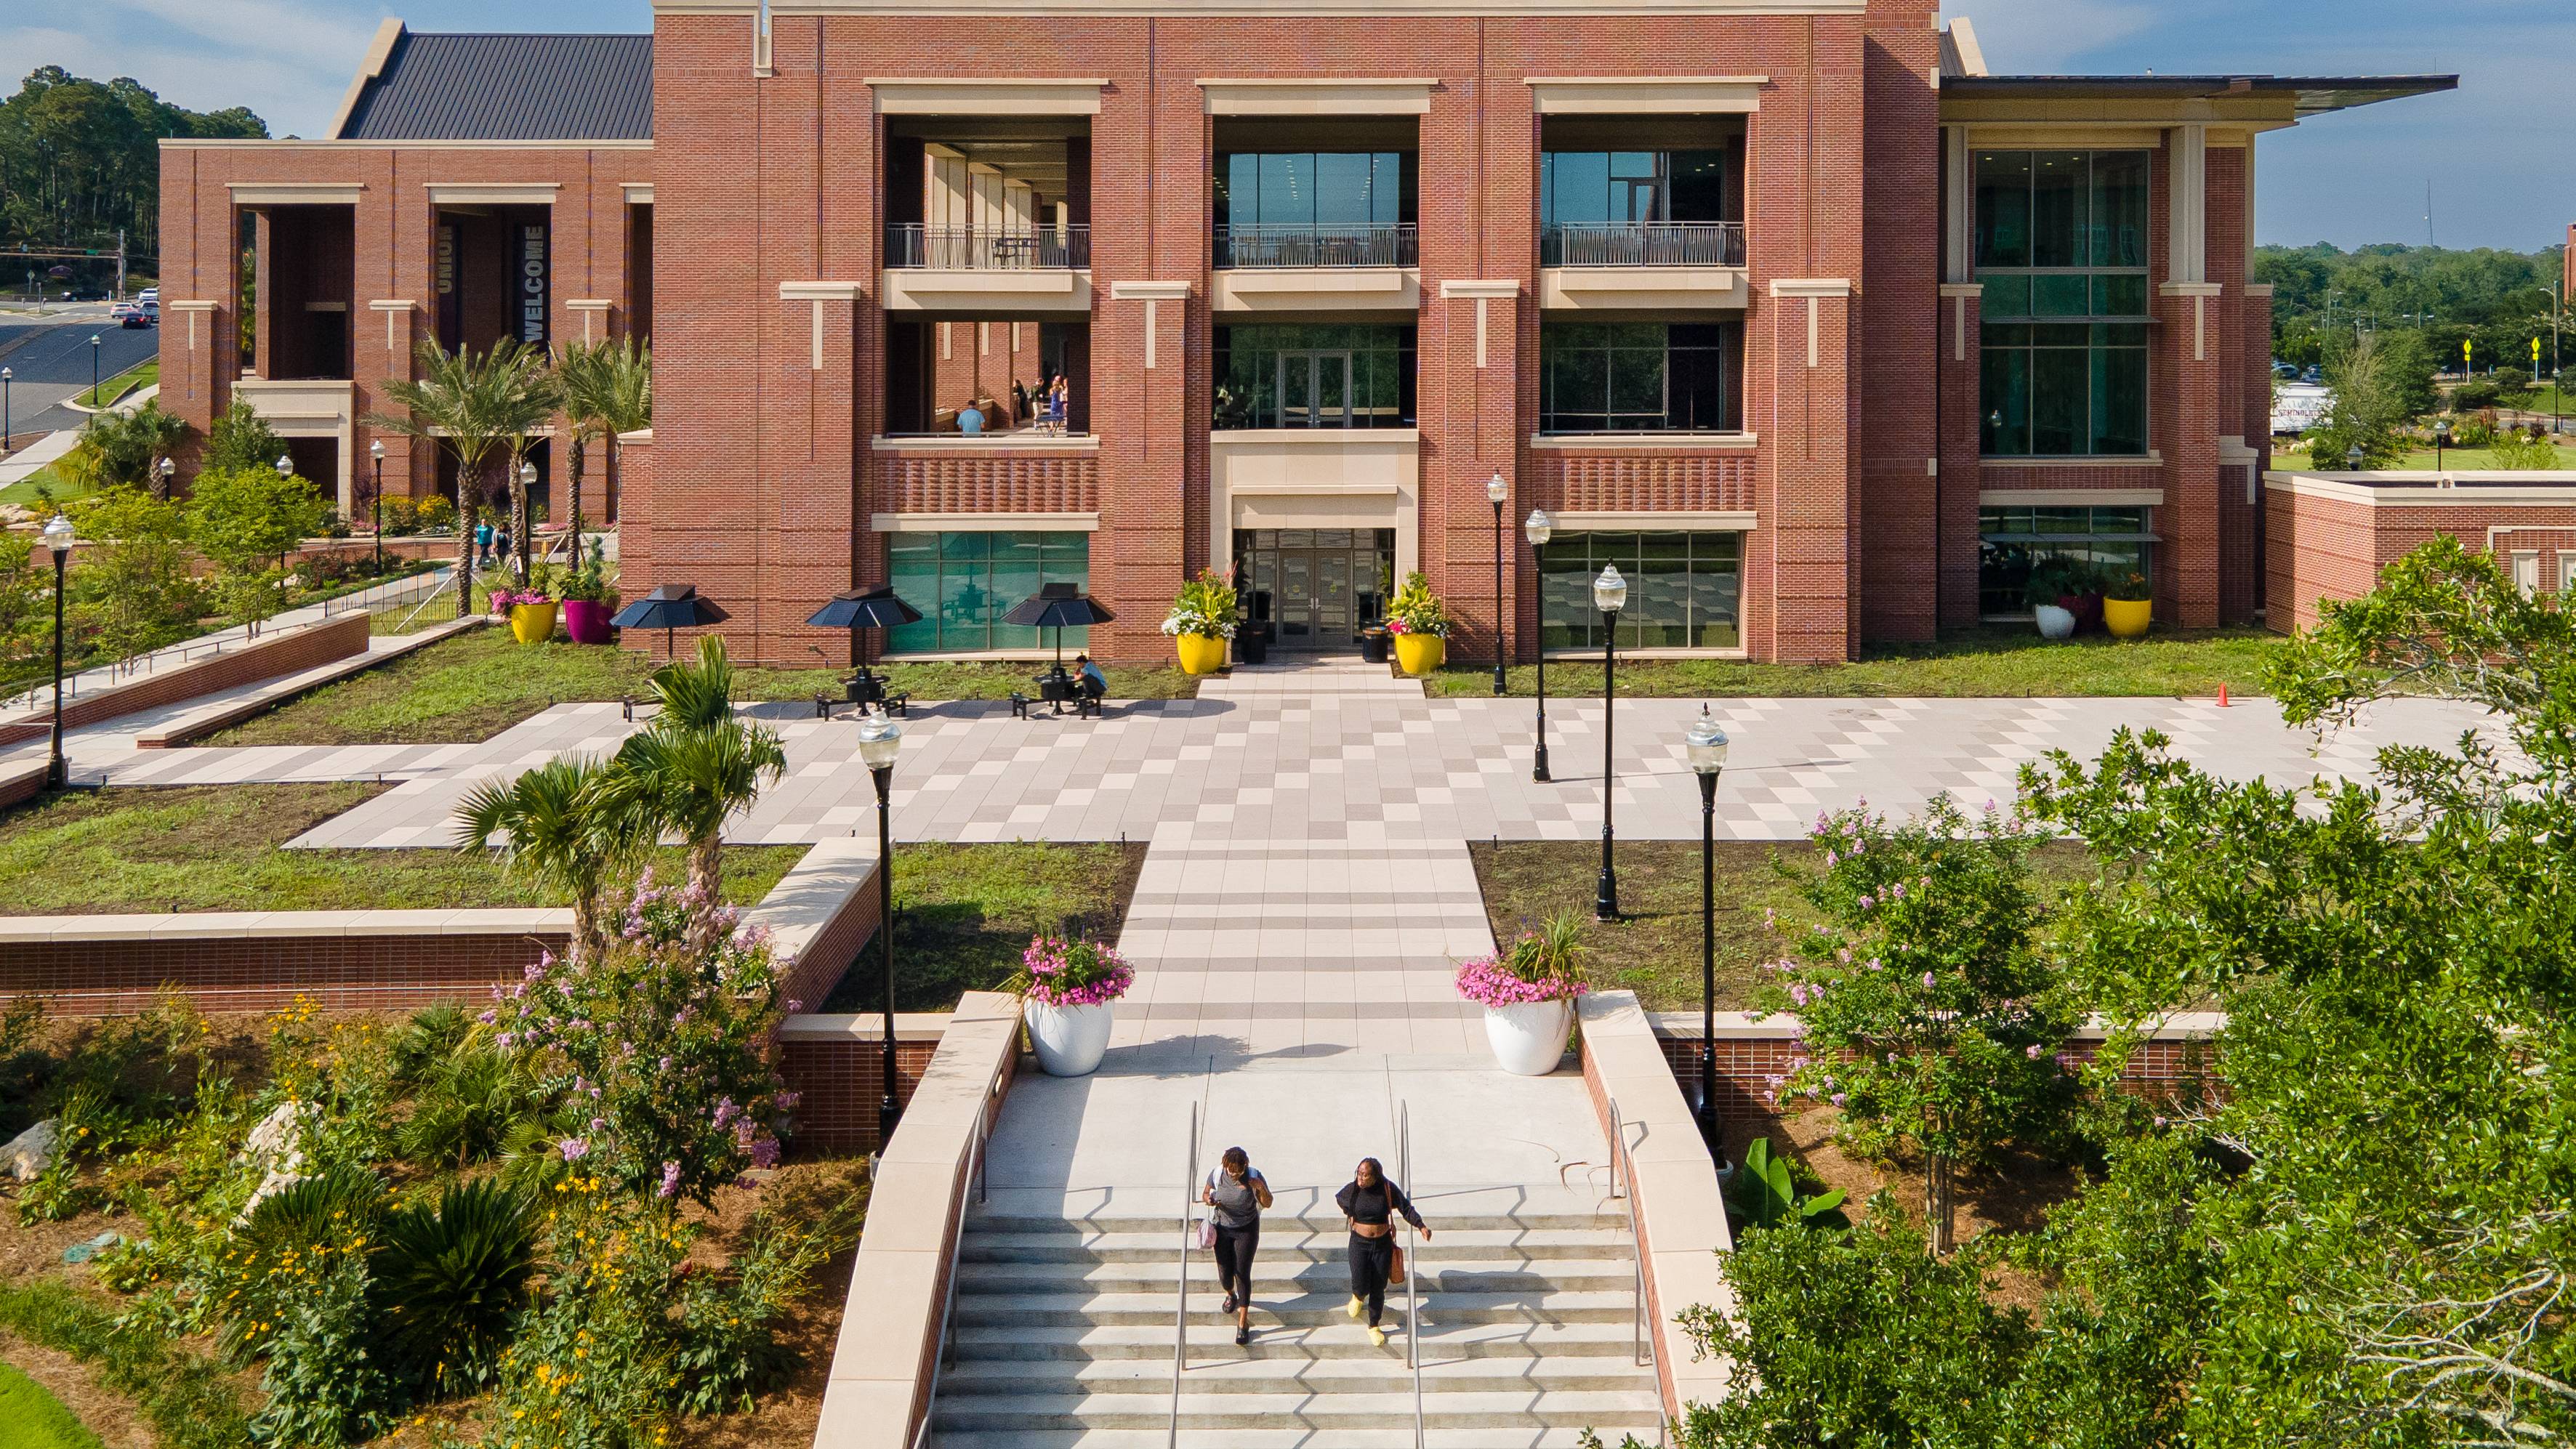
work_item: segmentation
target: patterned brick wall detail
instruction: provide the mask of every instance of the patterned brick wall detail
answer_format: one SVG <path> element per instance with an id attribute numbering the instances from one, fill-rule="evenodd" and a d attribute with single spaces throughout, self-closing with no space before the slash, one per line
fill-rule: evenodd
<path id="1" fill-rule="evenodd" d="M 1750 452 L 1728 455 L 1588 456 L 1562 453 L 1536 452 L 1534 468 L 1548 508 L 1571 511 L 1752 511 L 1756 503 L 1757 458 Z"/>
<path id="2" fill-rule="evenodd" d="M 171 939 L 121 938 L 11 946 L 0 960 L 0 997 L 37 994 L 59 1015 L 113 1016 L 145 1010 L 164 984 L 179 988 L 203 1010 L 275 1011 L 307 995 L 327 1009 L 411 1009 L 447 1000 L 483 1000 L 491 984 L 514 979 L 543 951 L 563 948 L 561 934 L 509 934 Z"/>
<path id="3" fill-rule="evenodd" d="M 876 490 L 870 501 L 871 511 L 903 513 L 1056 512 L 1095 512 L 1100 508 L 1099 465 L 1093 457 L 923 455 L 888 451 L 875 454 Z"/>

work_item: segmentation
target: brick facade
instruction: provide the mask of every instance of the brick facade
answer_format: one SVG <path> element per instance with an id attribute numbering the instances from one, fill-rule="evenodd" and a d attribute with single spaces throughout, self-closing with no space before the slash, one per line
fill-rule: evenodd
<path id="1" fill-rule="evenodd" d="M 1792 1059 L 1803 1054 L 1791 1045 L 1790 1024 L 1778 1020 L 1776 1033 L 1751 1036 L 1720 1034 L 1715 1057 L 1719 1118 L 1730 1127 L 1773 1122 L 1786 1110 L 1796 1110 L 1771 1100 L 1770 1078 L 1789 1075 Z M 2153 1100 L 2171 1100 L 2215 1079 L 2214 1053 L 2207 1039 L 2154 1039 L 2137 1045 L 2123 1064 L 2117 1081 L 2123 1091 Z M 1658 1026 L 1658 1043 L 1687 1100 L 1695 1100 L 1699 1075 L 1700 1038 L 1695 1028 L 1670 1029 Z M 2098 1038 L 2078 1037 L 2068 1044 L 2067 1055 L 2088 1063 L 2095 1058 L 2103 1045 Z"/>
<path id="2" fill-rule="evenodd" d="M 15 940 L 0 952 L 0 996 L 39 995 L 56 1015 L 118 1016 L 147 1010 L 163 986 L 177 987 L 204 1011 L 274 1011 L 307 996 L 329 1010 L 410 1010 L 447 1000 L 480 1001 L 494 984 L 516 979 L 541 951 L 563 949 L 566 932 L 500 931 L 482 934 L 371 933 L 359 927 L 333 935 L 192 935 L 183 917 L 113 917 L 127 929 L 99 932 L 86 939 Z"/>
<path id="3" fill-rule="evenodd" d="M 2266 620 L 2278 632 L 2303 631 L 2318 623 L 2320 601 L 2356 598 L 2373 588 L 2382 568 L 2437 536 L 2450 535 L 2473 548 L 2493 552 L 2531 588 L 2557 592 L 2576 579 L 2576 474 L 2473 474 L 2439 485 L 2435 474 L 2377 475 L 2376 485 L 2308 475 L 2270 474 L 2264 493 L 2266 590 L 2273 603 Z"/>

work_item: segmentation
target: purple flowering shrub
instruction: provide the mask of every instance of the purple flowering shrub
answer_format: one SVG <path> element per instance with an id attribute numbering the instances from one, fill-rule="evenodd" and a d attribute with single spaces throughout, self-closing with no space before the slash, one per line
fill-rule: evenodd
<path id="1" fill-rule="evenodd" d="M 1863 808 L 1819 818 L 1812 833 L 1826 867 L 1804 893 L 1823 920 L 1789 938 L 1782 956 L 1766 964 L 1759 1009 L 1794 1014 L 1799 1025 L 1790 1071 L 1769 1082 L 1774 1103 L 1804 1099 L 1840 1108 L 1839 1141 L 1864 1157 L 1919 1155 L 1928 1160 L 1928 1211 L 1936 1238 L 1946 1243 L 1950 1172 L 1985 1167 L 2008 1145 L 2047 1147 L 2060 1142 L 2071 1122 L 2077 1082 L 2060 1055 L 2074 1021 L 2055 1001 L 2053 968 L 2040 947 L 2046 915 L 2029 882 L 2027 858 L 2038 839 L 2021 820 L 1990 806 L 1976 821 L 1938 795 L 1919 819 L 1897 826 Z"/>
<path id="2" fill-rule="evenodd" d="M 497 1048 L 529 1056 L 555 1119 L 567 1124 L 552 1150 L 564 1163 L 665 1200 L 686 1198 L 703 1204 L 747 1167 L 768 1167 L 779 1159 L 778 1130 L 795 1097 L 782 1089 L 768 1050 L 774 1028 L 797 1005 L 782 998 L 785 973 L 761 932 L 738 928 L 738 912 L 709 900 L 695 888 L 657 887 L 646 873 L 605 949 L 596 958 L 543 956 L 517 984 L 495 990 L 496 1006 L 482 1019 L 495 1027 Z"/>
<path id="3" fill-rule="evenodd" d="M 1584 959 L 1588 951 L 1581 938 L 1581 917 L 1571 912 L 1558 914 L 1537 928 L 1524 930 L 1509 946 L 1492 955 L 1463 961 L 1456 975 L 1457 990 L 1463 998 L 1490 1008 L 1571 999 L 1589 992 Z"/>
<path id="4" fill-rule="evenodd" d="M 1062 1007 L 1091 1005 L 1116 1001 L 1133 985 L 1133 969 L 1113 948 L 1088 939 L 1069 941 L 1043 934 L 1035 937 L 1023 955 L 1023 970 L 1007 987 L 1027 1001 Z"/>

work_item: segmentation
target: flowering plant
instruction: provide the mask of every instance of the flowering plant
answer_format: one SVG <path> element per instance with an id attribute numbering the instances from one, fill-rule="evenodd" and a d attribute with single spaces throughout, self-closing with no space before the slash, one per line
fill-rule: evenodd
<path id="1" fill-rule="evenodd" d="M 1523 931 L 1507 949 L 1462 963 L 1455 982 L 1461 997 L 1490 1008 L 1572 999 L 1589 992 L 1579 916 L 1567 911 L 1551 918 L 1536 929 Z"/>
<path id="2" fill-rule="evenodd" d="M 1046 935 L 1035 936 L 1023 956 L 1024 970 L 1005 987 L 1026 1001 L 1061 1007 L 1093 1005 L 1119 1000 L 1133 984 L 1133 968 L 1112 948 L 1088 939 L 1069 941 Z"/>
<path id="3" fill-rule="evenodd" d="M 1453 623 L 1441 602 L 1432 591 L 1425 575 L 1418 571 L 1409 574 L 1389 605 L 1386 621 L 1387 632 L 1398 635 L 1413 634 L 1446 637 Z"/>
<path id="4" fill-rule="evenodd" d="M 1162 626 L 1162 633 L 1175 637 L 1185 635 L 1206 638 L 1233 639 L 1240 621 L 1237 592 L 1212 570 L 1203 570 L 1199 577 L 1184 584 Z"/>
<path id="5" fill-rule="evenodd" d="M 562 1103 L 572 1125 L 552 1148 L 565 1162 L 666 1199 L 685 1196 L 702 1204 L 749 1166 L 771 1167 L 781 1154 L 777 1133 L 796 1096 L 782 1088 L 768 1053 L 775 1027 L 802 1004 L 783 998 L 785 974 L 760 930 L 738 928 L 738 912 L 707 899 L 698 888 L 657 888 L 647 871 L 605 951 L 563 960 L 547 953 L 508 988 L 495 987 L 496 1006 L 481 1019 L 496 1028 L 496 1048 L 529 1055 L 547 1097 Z"/>

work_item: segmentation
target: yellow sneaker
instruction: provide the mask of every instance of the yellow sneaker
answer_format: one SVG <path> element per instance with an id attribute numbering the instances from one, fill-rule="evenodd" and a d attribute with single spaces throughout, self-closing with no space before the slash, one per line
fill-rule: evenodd
<path id="1" fill-rule="evenodd" d="M 1382 1347 L 1387 1344 L 1387 1334 L 1380 1328 L 1372 1325 L 1368 1330 L 1368 1334 L 1373 1346 Z"/>
<path id="2" fill-rule="evenodd" d="M 1357 1295 L 1353 1295 L 1349 1300 L 1346 1309 L 1348 1316 L 1354 1320 L 1359 1319 L 1363 1313 L 1364 1307 L 1363 1299 Z"/>

